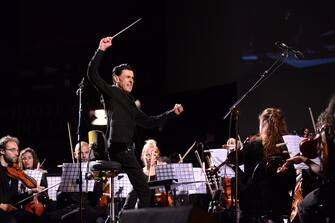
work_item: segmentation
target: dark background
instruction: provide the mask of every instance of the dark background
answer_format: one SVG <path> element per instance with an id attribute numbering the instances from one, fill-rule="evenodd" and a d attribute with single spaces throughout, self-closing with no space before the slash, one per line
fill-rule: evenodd
<path id="1" fill-rule="evenodd" d="M 136 70 L 136 81 L 133 96 L 141 101 L 143 110 L 150 115 L 158 114 L 172 108 L 175 103 L 182 103 L 185 108 L 184 114 L 160 128 L 149 130 L 137 129 L 137 143 L 140 151 L 144 139 L 156 138 L 164 156 L 174 152 L 183 153 L 196 141 L 211 147 L 222 145 L 234 131 L 229 129 L 229 118 L 222 119 L 236 100 L 244 94 L 282 52 L 273 44 L 278 40 L 305 53 L 305 60 L 298 61 L 291 54 L 289 60 L 240 103 L 238 128 L 242 139 L 258 130 L 258 115 L 264 108 L 272 106 L 283 108 L 291 131 L 300 133 L 306 127 L 313 129 L 308 107 L 312 109 L 315 119 L 324 108 L 334 90 L 335 68 L 335 17 L 329 0 L 310 3 L 301 0 L 293 1 L 214 1 L 137 1 L 133 0 L 115 1 L 14 1 L 3 6 L 2 21 L 1 84 L 0 135 L 13 135 L 20 139 L 22 148 L 29 146 L 36 150 L 41 160 L 46 159 L 45 165 L 51 172 L 57 170 L 56 165 L 71 161 L 70 146 L 66 123 L 70 123 L 73 145 L 77 140 L 79 98 L 76 94 L 80 81 L 86 74 L 87 65 L 101 38 L 116 33 L 139 18 L 140 22 L 114 39 L 113 46 L 106 54 L 101 69 L 103 77 L 110 81 L 113 66 L 126 62 L 131 64 Z M 90 111 L 101 107 L 98 94 L 85 79 L 82 97 L 82 119 L 80 129 L 80 137 L 87 141 L 87 132 L 95 127 L 90 125 Z M 243 56 L 254 56 L 255 60 L 244 60 Z M 195 161 L 192 152 L 187 159 Z"/>

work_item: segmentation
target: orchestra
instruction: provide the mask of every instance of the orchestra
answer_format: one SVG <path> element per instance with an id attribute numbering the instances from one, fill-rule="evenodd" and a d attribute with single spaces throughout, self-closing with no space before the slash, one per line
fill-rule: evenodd
<path id="1" fill-rule="evenodd" d="M 334 198 L 335 166 L 335 94 L 331 97 L 329 103 L 319 116 L 315 125 L 315 133 L 297 137 L 294 145 L 286 138 L 291 135 L 284 113 L 285 108 L 269 107 L 259 111 L 258 122 L 258 132 L 242 140 L 239 135 L 225 139 L 228 143 L 214 148 L 195 141 L 188 150 L 179 151 L 179 159 L 175 162 L 167 157 L 171 154 L 162 155 L 157 141 L 151 138 L 145 140 L 141 152 L 141 164 L 136 156 L 137 145 L 134 139 L 136 126 L 149 129 L 158 127 L 162 132 L 162 126 L 169 121 L 182 116 L 184 112 L 184 105 L 175 103 L 170 109 L 158 115 L 151 116 L 146 114 L 137 100 L 131 95 L 135 82 L 135 69 L 128 64 L 121 64 L 114 67 L 111 75 L 112 83 L 108 83 L 101 77 L 99 68 L 108 50 L 112 47 L 115 36 L 107 36 L 100 39 L 98 46 L 87 66 L 87 78 L 101 96 L 106 114 L 107 124 L 102 143 L 94 144 L 79 140 L 71 153 L 73 162 L 61 164 L 61 176 L 54 185 L 49 182 L 49 170 L 43 166 L 46 159 L 40 162 L 38 154 L 43 148 L 34 149 L 34 144 L 21 150 L 18 138 L 10 135 L 0 136 L 0 223 L 55 223 L 59 222 L 70 223 L 78 222 L 97 223 L 108 221 L 119 222 L 125 212 L 130 209 L 153 208 L 177 208 L 184 205 L 199 206 L 189 197 L 206 194 L 210 200 L 203 206 L 207 212 L 223 222 L 245 223 L 322 222 L 320 223 L 335 222 L 335 217 L 331 207 Z M 113 161 L 121 167 L 117 171 L 109 164 Z M 49 189 L 57 187 L 57 195 L 52 195 Z M 119 195 L 129 187 L 126 197 Z M 124 180 L 122 185 L 114 184 L 120 179 Z M 117 202 L 121 203 L 117 206 L 113 205 Z"/>
<path id="2" fill-rule="evenodd" d="M 211 201 L 207 205 L 209 212 L 225 222 L 235 222 L 232 212 L 239 211 L 239 222 L 281 222 L 285 219 L 291 222 L 316 222 L 315 219 L 321 222 L 332 222 L 334 216 L 328 207 L 333 199 L 334 145 L 335 96 L 333 96 L 327 108 L 319 117 L 317 122 L 318 132 L 314 135 L 300 137 L 299 144 L 300 153 L 293 155 L 285 139 L 288 134 L 288 128 L 282 111 L 277 108 L 267 108 L 259 116 L 259 133 L 248 137 L 243 143 L 239 139 L 229 138 L 221 148 L 205 148 L 207 165 L 202 161 L 197 150 L 195 150 L 196 156 L 202 168 L 207 171 L 200 172 L 205 175 L 200 182 L 207 188 L 204 193 L 211 194 Z M 0 216 L 1 222 L 72 222 L 79 219 L 78 214 L 71 215 L 78 208 L 79 196 L 78 192 L 66 193 L 59 190 L 56 198 L 51 199 L 48 194 L 48 172 L 39 161 L 36 151 L 31 148 L 19 149 L 19 143 L 18 138 L 6 135 L 0 139 L 1 159 L 1 197 Z M 90 193 L 85 192 L 85 222 L 103 222 L 106 218 L 110 196 L 106 196 L 110 191 L 109 185 L 104 185 L 96 181 L 94 188 Z M 176 166 L 184 164 L 180 162 L 173 163 L 165 156 L 161 156 L 156 140 L 148 139 L 142 149 L 143 172 L 148 183 L 162 180 L 161 173 L 157 172 L 157 165 Z M 173 207 L 175 203 L 172 191 L 161 190 L 156 188 L 152 189 L 151 207 Z M 83 163 L 96 162 L 90 156 L 92 144 L 81 141 L 81 154 L 79 150 L 79 143 L 75 146 L 74 156 L 77 161 L 80 154 Z M 139 208 L 137 194 L 133 189 L 127 198 L 121 199 L 127 209 Z M 309 171 L 320 178 L 311 178 L 301 172 Z M 303 163 L 308 167 L 302 170 L 293 165 Z M 302 187 L 303 183 L 317 186 L 309 189 Z M 235 182 L 236 174 L 235 165 L 238 166 L 239 179 Z M 126 184 L 132 185 L 129 179 Z M 120 191 L 119 187 L 113 191 Z M 308 208 L 313 204 L 313 209 Z M 314 161 L 319 158 L 320 162 Z"/>

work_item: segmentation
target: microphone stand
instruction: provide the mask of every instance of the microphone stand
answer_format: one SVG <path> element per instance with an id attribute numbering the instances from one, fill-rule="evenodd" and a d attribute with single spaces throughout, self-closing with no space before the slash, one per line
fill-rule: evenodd
<path id="1" fill-rule="evenodd" d="M 81 145 L 80 128 L 81 124 L 82 100 L 82 92 L 83 90 L 85 77 L 83 77 L 81 81 L 78 86 L 80 86 L 79 87 L 76 92 L 76 93 L 79 98 L 78 118 L 77 135 L 77 140 L 79 144 L 79 153 L 78 157 L 79 163 L 78 162 L 79 168 L 79 185 L 80 201 L 80 205 L 79 209 L 80 213 L 80 222 L 83 223 L 83 198 L 82 183 L 83 185 L 82 178 L 82 171 L 81 166 L 82 162 L 81 155 Z"/>
<path id="2" fill-rule="evenodd" d="M 238 124 L 239 116 L 239 112 L 237 109 L 238 106 L 246 96 L 254 90 L 259 86 L 267 79 L 287 60 L 289 51 L 290 50 L 286 49 L 280 55 L 272 65 L 262 73 L 258 80 L 254 83 L 250 89 L 244 94 L 232 105 L 227 113 L 223 118 L 224 121 L 230 114 L 229 127 L 229 134 L 231 134 L 231 129 L 232 121 L 234 118 L 235 122 L 235 137 L 238 137 L 239 135 L 239 122 Z M 239 197 L 238 192 L 239 165 L 238 161 L 239 149 L 237 143 L 237 139 L 235 138 L 235 192 L 235 201 L 234 203 L 235 207 L 234 212 L 235 222 L 237 223 L 239 222 L 238 207 L 238 201 Z"/>

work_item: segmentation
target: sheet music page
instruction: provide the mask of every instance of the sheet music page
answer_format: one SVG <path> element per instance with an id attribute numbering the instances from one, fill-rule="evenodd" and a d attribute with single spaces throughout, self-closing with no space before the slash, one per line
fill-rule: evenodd
<path id="1" fill-rule="evenodd" d="M 285 142 L 289 152 L 290 157 L 292 157 L 300 153 L 300 143 L 304 138 L 297 135 L 285 135 L 283 136 L 284 142 Z M 298 164 L 296 164 L 294 165 L 297 170 L 306 169 L 308 169 L 308 167 L 306 164 L 302 163 Z M 317 158 L 311 160 L 318 164 L 320 164 L 320 160 L 317 156 Z"/>
<path id="2" fill-rule="evenodd" d="M 40 185 L 42 177 L 43 172 L 39 170 L 27 170 L 29 169 L 23 171 L 29 176 L 35 179 L 38 185 Z M 22 185 L 22 182 L 20 181 L 18 181 L 18 191 L 21 193 L 27 192 L 28 190 L 29 189 L 24 187 L 26 186 Z"/>
<path id="3" fill-rule="evenodd" d="M 289 152 L 290 157 L 292 157 L 300 153 L 300 149 L 299 145 L 300 143 L 304 138 L 297 135 L 285 135 L 283 136 L 284 142 L 285 142 Z"/>
<path id="4" fill-rule="evenodd" d="M 194 185 L 195 189 L 194 190 L 190 189 L 189 192 L 189 194 L 206 194 L 207 192 L 207 190 L 205 180 L 205 176 L 201 168 L 199 167 L 193 167 L 193 169 L 194 177 L 195 181 L 204 181 L 200 183 L 195 183 Z"/>
<path id="5" fill-rule="evenodd" d="M 128 194 L 133 188 L 132 184 L 131 184 L 129 179 L 126 173 L 119 173 L 118 175 L 114 177 L 114 193 L 115 197 L 117 197 L 126 198 Z M 112 179 L 109 179 L 109 183 L 110 181 Z"/>
<path id="6" fill-rule="evenodd" d="M 213 163 L 216 167 L 223 163 L 227 158 L 228 152 L 230 150 L 219 148 L 221 149 L 210 149 L 209 151 L 211 155 L 211 160 L 212 158 Z M 226 176 L 230 177 L 230 178 L 235 176 L 235 172 L 231 166 L 226 164 L 220 167 L 218 174 L 220 177 L 226 177 Z M 240 165 L 240 168 L 243 172 L 244 170 L 244 165 Z"/>
<path id="7" fill-rule="evenodd" d="M 60 185 L 53 187 L 48 189 L 47 192 L 48 190 L 48 195 L 51 200 L 57 201 L 57 193 L 59 186 Z M 58 176 L 47 176 L 47 180 L 48 184 L 49 187 L 56 184 L 61 182 L 61 177 L 60 175 Z"/>
<path id="8" fill-rule="evenodd" d="M 219 148 L 221 149 L 211 149 L 209 150 L 211 155 L 212 161 L 215 166 L 218 166 L 226 160 L 228 151 L 227 149 L 223 149 Z"/>
<path id="9" fill-rule="evenodd" d="M 194 176 L 192 163 L 171 163 L 173 164 L 157 165 L 156 168 L 156 172 L 157 180 L 173 179 L 177 179 L 179 184 L 176 188 L 176 193 L 177 195 L 186 193 L 190 190 L 195 191 L 195 186 L 194 184 L 190 184 L 190 182 L 194 182 Z"/>

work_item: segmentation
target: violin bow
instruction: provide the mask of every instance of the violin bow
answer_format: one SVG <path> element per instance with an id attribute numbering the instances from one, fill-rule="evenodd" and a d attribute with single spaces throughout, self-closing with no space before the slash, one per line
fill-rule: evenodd
<path id="1" fill-rule="evenodd" d="M 195 145 L 196 144 L 196 140 L 192 145 L 186 152 L 183 157 L 182 155 L 181 157 L 180 153 L 179 156 L 180 160 L 179 163 L 183 163 L 183 161 L 187 155 L 192 149 Z"/>
<path id="2" fill-rule="evenodd" d="M 153 161 L 154 151 L 152 151 L 150 155 L 150 162 L 149 167 L 148 178 L 147 182 L 150 182 L 151 171 L 152 169 Z"/>
<path id="3" fill-rule="evenodd" d="M 72 162 L 75 163 L 74 158 L 74 153 L 72 141 L 71 133 L 70 126 L 69 122 L 67 122 L 68 133 L 69 137 L 70 146 L 71 152 Z"/>
<path id="4" fill-rule="evenodd" d="M 33 197 L 41 193 L 54 187 L 58 185 L 60 185 L 61 182 L 59 182 L 47 188 L 45 188 L 39 192 L 35 193 L 34 193 L 31 195 L 21 200 L 14 205 L 15 206 L 16 206 L 22 203 L 27 200 L 28 200 Z"/>
<path id="5" fill-rule="evenodd" d="M 312 122 L 314 130 L 315 134 L 317 130 L 316 129 L 316 125 L 314 119 L 314 118 L 311 107 L 307 108 L 309 109 L 309 111 Z"/>
<path id="6" fill-rule="evenodd" d="M 213 192 L 213 189 L 212 189 L 207 176 L 206 172 L 202 163 L 201 159 L 197 150 L 194 151 L 196 152 L 194 152 L 198 162 L 205 177 L 206 183 L 211 194 L 212 199 L 214 194 Z"/>
<path id="7" fill-rule="evenodd" d="M 46 160 L 46 158 L 41 162 L 42 163 L 38 162 L 37 167 L 36 169 L 40 169 L 42 165 L 43 165 Z"/>

